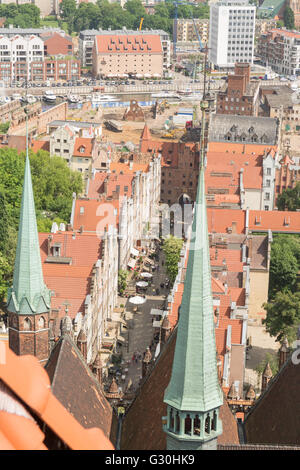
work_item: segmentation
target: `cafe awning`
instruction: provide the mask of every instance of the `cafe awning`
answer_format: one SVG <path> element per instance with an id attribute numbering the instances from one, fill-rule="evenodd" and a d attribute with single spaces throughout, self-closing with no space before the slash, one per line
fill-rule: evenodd
<path id="1" fill-rule="evenodd" d="M 128 262 L 128 265 L 130 268 L 134 268 L 136 263 L 136 260 L 131 258 Z"/>
<path id="2" fill-rule="evenodd" d="M 134 256 L 138 256 L 139 255 L 139 251 L 136 249 L 132 247 L 130 253 Z"/>
<path id="3" fill-rule="evenodd" d="M 147 257 L 144 259 L 144 262 L 148 263 L 152 265 L 154 265 L 154 261 L 151 259 Z"/>
<path id="4" fill-rule="evenodd" d="M 161 324 L 161 321 L 154 321 L 152 325 L 154 328 L 160 328 Z"/>
<path id="5" fill-rule="evenodd" d="M 163 314 L 163 310 L 152 308 L 150 312 L 150 315 L 154 315 L 154 316 L 158 315 L 162 316 Z"/>

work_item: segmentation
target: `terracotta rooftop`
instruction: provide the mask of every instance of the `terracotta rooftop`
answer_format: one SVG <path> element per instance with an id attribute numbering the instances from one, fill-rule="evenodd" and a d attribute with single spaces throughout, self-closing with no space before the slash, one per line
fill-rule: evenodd
<path id="1" fill-rule="evenodd" d="M 261 211 L 249 210 L 249 229 L 256 232 L 260 231 L 265 233 L 269 229 L 275 232 L 292 233 L 298 233 L 300 230 L 300 213 L 296 211 Z M 241 234 L 245 232 L 246 214 L 246 210 L 236 210 L 213 208 L 208 208 L 207 212 L 208 216 L 208 227 L 209 232 L 222 233 L 226 233 L 228 228 L 234 223 L 233 233 Z"/>
<path id="2" fill-rule="evenodd" d="M 97 53 L 105 53 L 110 54 L 114 53 L 123 54 L 145 54 L 162 53 L 162 49 L 161 40 L 159 35 L 148 34 L 124 35 L 109 35 L 105 34 L 103 35 L 99 35 L 95 37 L 96 45 L 96 49 Z"/>
<path id="3" fill-rule="evenodd" d="M 49 378 L 46 372 L 34 356 L 18 356 L 13 353 L 5 342 L 1 342 L 3 347 L 6 360 L 0 363 L 0 401 L 1 405 L 0 418 L 0 450 L 43 450 L 48 449 L 44 443 L 45 435 L 39 426 L 47 432 L 47 427 L 51 430 L 56 440 L 59 440 L 72 450 L 113 450 L 113 446 L 100 428 L 85 429 L 66 409 L 51 391 Z M 38 418 L 40 425 L 36 423 Z"/>
<path id="4" fill-rule="evenodd" d="M 74 229 L 78 230 L 82 225 L 85 232 L 94 232 L 99 231 L 100 236 L 104 230 L 109 225 L 117 226 L 119 221 L 120 201 L 119 199 L 103 200 L 99 201 L 94 199 L 89 200 L 77 199 L 75 204 L 74 223 Z"/>
<path id="5" fill-rule="evenodd" d="M 53 262 L 47 262 L 48 256 L 48 239 L 49 233 L 39 233 L 40 251 L 44 278 L 46 286 L 55 293 L 51 299 L 51 308 L 58 311 L 57 321 L 54 322 L 54 331 L 55 337 L 59 332 L 59 326 L 60 320 L 65 314 L 64 302 L 68 299 L 69 305 L 69 315 L 73 320 L 78 312 L 84 312 L 84 305 L 86 296 L 89 292 L 89 288 L 94 264 L 100 256 L 101 242 L 95 234 L 77 233 L 73 239 L 73 232 L 58 232 L 52 235 L 51 245 L 60 243 L 61 257 L 51 256 L 49 259 Z M 71 258 L 71 264 L 60 263 L 60 257 L 67 259 Z"/>
<path id="6" fill-rule="evenodd" d="M 41 150 L 48 151 L 49 153 L 50 149 L 50 143 L 49 141 L 37 140 L 33 140 L 32 143 L 32 151 L 36 153 L 37 151 Z"/>
<path id="7" fill-rule="evenodd" d="M 77 137 L 75 140 L 74 148 L 73 153 L 74 156 L 88 158 L 92 157 L 93 145 L 93 139 L 87 138 Z"/>

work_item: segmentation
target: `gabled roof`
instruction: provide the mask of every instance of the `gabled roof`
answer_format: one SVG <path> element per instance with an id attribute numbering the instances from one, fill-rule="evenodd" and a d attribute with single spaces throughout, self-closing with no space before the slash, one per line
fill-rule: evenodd
<path id="1" fill-rule="evenodd" d="M 111 433 L 116 437 L 115 433 L 116 429 L 112 432 L 112 426 L 115 426 L 113 410 L 103 394 L 99 383 L 85 362 L 80 352 L 68 334 L 65 334 L 58 342 L 54 348 L 45 367 L 50 379 L 52 392 L 55 396 L 83 427 L 87 429 L 94 427 L 100 428 L 108 439 L 110 439 Z"/>
<path id="2" fill-rule="evenodd" d="M 121 441 L 121 450 L 166 450 L 166 435 L 163 431 L 162 424 L 162 417 L 166 415 L 166 405 L 163 401 L 164 395 L 164 391 L 170 380 L 176 342 L 177 327 L 171 335 L 169 340 L 156 361 L 155 366 L 141 386 L 136 398 L 129 408 L 123 419 Z M 230 410 L 224 396 L 224 401 L 220 408 L 220 418 L 222 422 L 223 432 L 218 438 L 218 444 L 238 444 L 239 441 L 236 421 Z"/>
<path id="3" fill-rule="evenodd" d="M 82 157 L 92 157 L 93 145 L 93 139 L 89 138 L 76 137 L 74 146 L 73 155 L 73 156 Z"/>
<path id="4" fill-rule="evenodd" d="M 34 356 L 18 356 L 11 351 L 6 343 L 2 342 L 5 349 L 5 361 L 0 362 L 0 379 L 6 386 L 6 408 L 3 402 L 0 413 L 0 449 L 11 450 L 20 450 L 47 449 L 43 443 L 44 436 L 35 420 L 37 416 L 41 425 L 45 424 L 63 442 L 72 450 L 112 450 L 113 446 L 100 428 L 86 429 L 71 415 L 51 391 L 49 378 L 45 370 Z"/>

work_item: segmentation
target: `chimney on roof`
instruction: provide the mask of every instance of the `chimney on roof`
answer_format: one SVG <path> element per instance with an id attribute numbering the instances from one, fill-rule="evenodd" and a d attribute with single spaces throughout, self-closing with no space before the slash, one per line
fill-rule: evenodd
<path id="1" fill-rule="evenodd" d="M 82 224 L 79 229 L 79 233 L 81 233 L 82 234 L 84 230 L 84 228 Z"/>
<path id="2" fill-rule="evenodd" d="M 289 348 L 287 338 L 285 337 L 283 341 L 279 350 L 279 369 L 284 365 L 287 359 L 289 352 Z"/>
<path id="3" fill-rule="evenodd" d="M 265 367 L 264 371 L 262 375 L 262 384 L 261 391 L 262 393 L 267 389 L 269 381 L 270 381 L 273 375 L 272 370 L 271 370 L 269 362 L 268 361 Z"/>
<path id="4" fill-rule="evenodd" d="M 225 295 L 229 294 L 228 293 L 228 286 L 227 282 L 224 283 Z"/>
<path id="5" fill-rule="evenodd" d="M 66 227 L 66 231 L 72 231 L 72 224 L 68 223 Z"/>
<path id="6" fill-rule="evenodd" d="M 129 169 L 132 170 L 133 168 L 133 161 L 129 161 Z"/>
<path id="7" fill-rule="evenodd" d="M 53 235 L 51 233 L 48 237 L 48 243 L 47 247 L 48 251 L 48 256 L 52 255 L 51 254 L 51 243 L 53 239 Z"/>
<path id="8" fill-rule="evenodd" d="M 236 234 L 237 232 L 237 222 L 233 221 L 232 224 L 232 233 Z"/>

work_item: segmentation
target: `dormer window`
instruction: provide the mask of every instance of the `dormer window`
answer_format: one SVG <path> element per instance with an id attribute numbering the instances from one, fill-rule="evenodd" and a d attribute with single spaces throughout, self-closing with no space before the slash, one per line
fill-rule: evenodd
<path id="1" fill-rule="evenodd" d="M 52 256 L 57 257 L 59 257 L 61 252 L 61 243 L 54 243 L 52 247 L 51 248 L 52 252 Z"/>
<path id="2" fill-rule="evenodd" d="M 81 152 L 79 153 L 84 153 L 85 151 L 85 147 L 83 146 L 81 146 L 79 150 Z"/>

